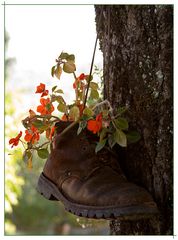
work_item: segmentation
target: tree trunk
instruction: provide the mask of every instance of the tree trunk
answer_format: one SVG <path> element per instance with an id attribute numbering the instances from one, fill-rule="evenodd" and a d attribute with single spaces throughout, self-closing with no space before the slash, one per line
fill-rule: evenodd
<path id="1" fill-rule="evenodd" d="M 124 105 L 129 107 L 128 115 L 130 128 L 137 129 L 141 135 L 141 140 L 137 143 L 128 146 L 126 150 L 122 150 L 122 157 L 118 159 L 125 174 L 129 180 L 145 188 L 150 192 L 158 206 L 160 213 L 159 219 L 154 217 L 148 220 L 136 221 L 124 221 L 114 220 L 110 222 L 111 234 L 135 235 L 150 234 L 173 234 L 172 214 L 173 196 L 172 178 L 173 172 L 173 163 L 172 159 L 173 155 L 172 147 L 173 143 L 173 93 L 172 95 L 173 79 L 173 5 L 110 5 L 100 6 L 95 6 L 96 14 L 96 25 L 104 60 L 104 97 L 110 101 L 114 109 Z M 99 19 L 101 11 L 101 19 Z"/>

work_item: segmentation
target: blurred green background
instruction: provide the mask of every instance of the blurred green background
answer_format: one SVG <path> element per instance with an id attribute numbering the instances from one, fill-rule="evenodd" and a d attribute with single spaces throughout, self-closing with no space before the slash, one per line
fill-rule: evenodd
<path id="1" fill-rule="evenodd" d="M 43 161 L 39 161 L 36 157 L 33 162 L 34 164 L 32 170 L 28 170 L 26 166 L 21 159 L 21 150 L 19 149 L 9 158 L 11 159 L 7 162 L 6 173 L 6 203 L 5 201 L 6 208 L 5 219 L 6 217 L 5 226 L 5 231 L 7 235 L 13 234 L 18 235 L 107 235 L 109 230 L 107 221 L 96 220 L 92 220 L 78 217 L 71 214 L 65 211 L 63 205 L 59 202 L 49 201 L 42 197 L 36 190 L 36 184 L 44 163 Z"/>
<path id="2" fill-rule="evenodd" d="M 77 217 L 65 211 L 63 206 L 60 202 L 50 201 L 43 198 L 36 190 L 36 186 L 39 175 L 41 172 L 45 161 L 36 156 L 33 160 L 33 167 L 31 170 L 27 168 L 22 159 L 22 154 L 23 150 L 22 146 L 11 150 L 8 142 L 10 138 L 16 136 L 22 127 L 20 119 L 23 119 L 26 114 L 20 109 L 18 109 L 21 105 L 23 101 L 21 96 L 29 93 L 29 89 L 23 88 L 16 90 L 14 87 L 14 92 L 9 91 L 9 76 L 11 76 L 13 67 L 16 63 L 16 59 L 7 57 L 5 61 L 5 135 L 6 146 L 5 153 L 5 235 L 109 235 L 109 222 L 105 220 L 94 220 Z M 5 45 L 7 50 L 9 40 L 8 33 L 6 33 Z"/>
<path id="3" fill-rule="evenodd" d="M 6 24 L 5 49 L 5 128 L 5 235 L 109 235 L 109 230 L 108 221 L 93 220 L 77 217 L 65 211 L 63 205 L 59 202 L 49 201 L 42 197 L 36 190 L 36 185 L 45 161 L 36 157 L 33 160 L 33 167 L 30 171 L 26 166 L 22 159 L 23 146 L 20 143 L 18 148 L 11 149 L 8 143 L 10 138 L 17 136 L 20 130 L 24 131 L 21 122 L 28 114 L 30 108 L 34 110 L 39 102 L 39 96 L 35 95 L 36 86 L 41 82 L 46 84 L 49 89 L 55 85 L 59 85 L 64 90 L 67 100 L 73 99 L 73 89 L 71 92 L 73 82 L 70 75 L 64 74 L 61 80 L 52 79 L 50 71 L 55 62 L 55 58 L 59 55 L 61 51 L 66 51 L 76 56 L 77 74 L 86 73 L 89 71 L 96 33 L 94 6 L 88 5 L 31 6 L 24 5 L 22 6 L 6 6 L 5 20 Z M 102 54 L 98 47 L 95 60 L 95 64 L 102 70 Z"/>

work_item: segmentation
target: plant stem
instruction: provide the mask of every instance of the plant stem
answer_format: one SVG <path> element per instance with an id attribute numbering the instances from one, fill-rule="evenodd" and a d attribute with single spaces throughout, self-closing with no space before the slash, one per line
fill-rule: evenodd
<path id="1" fill-rule="evenodd" d="M 83 110 L 85 108 L 87 100 L 89 88 L 90 87 L 91 77 L 93 68 L 95 55 L 97 43 L 98 37 L 97 35 L 96 38 L 94 48 L 92 60 L 90 70 L 88 84 L 85 97 L 84 102 Z"/>
<path id="2" fill-rule="evenodd" d="M 82 100 L 83 104 L 85 100 L 85 94 L 87 87 L 88 86 L 84 85 L 82 95 Z"/>
<path id="3" fill-rule="evenodd" d="M 113 119 L 112 122 L 112 123 L 115 129 L 117 130 L 117 127 Z"/>
<path id="4" fill-rule="evenodd" d="M 48 115 L 50 114 L 46 115 L 42 115 L 44 116 L 40 115 L 35 115 L 35 116 L 31 118 L 31 120 L 36 118 L 40 118 L 44 119 L 49 118 L 54 118 L 59 121 L 60 121 L 60 118 L 57 117 L 53 115 Z"/>
<path id="5" fill-rule="evenodd" d="M 24 148 L 25 149 L 26 149 L 25 144 L 20 138 L 20 141 L 22 144 Z"/>
<path id="6" fill-rule="evenodd" d="M 98 107 L 103 105 L 106 104 L 109 106 L 109 111 L 113 117 L 113 109 L 109 101 L 107 99 L 101 102 L 96 104 L 92 109 L 93 110 Z"/>
<path id="7" fill-rule="evenodd" d="M 66 133 L 76 125 L 79 123 L 79 118 L 77 121 L 73 122 L 60 133 L 60 137 L 64 135 Z"/>
<path id="8" fill-rule="evenodd" d="M 110 105 L 109 101 L 107 99 L 103 101 L 96 104 L 92 109 L 93 110 L 98 107 L 102 105 L 106 104 Z"/>
<path id="9" fill-rule="evenodd" d="M 75 72 L 73 72 L 74 77 L 76 86 L 75 90 L 76 100 L 76 104 L 77 106 L 78 98 L 78 93 L 77 82 L 77 78 Z"/>
<path id="10" fill-rule="evenodd" d="M 73 72 L 74 78 L 77 79 L 75 72 Z"/>
<path id="11" fill-rule="evenodd" d="M 51 143 L 49 142 L 51 141 L 48 141 L 46 142 L 41 145 L 37 147 L 33 147 L 32 149 L 37 150 L 41 148 L 47 144 Z"/>
<path id="12" fill-rule="evenodd" d="M 92 59 L 90 70 L 89 77 L 88 85 L 87 87 L 86 94 L 85 96 L 83 109 L 85 108 L 87 100 L 89 88 L 90 86 L 91 78 L 94 62 L 94 61 L 96 50 L 98 38 L 98 34 L 97 33 L 96 38 L 94 48 Z M 98 23 L 100 24 L 102 19 L 103 6 L 102 5 L 101 10 Z"/>

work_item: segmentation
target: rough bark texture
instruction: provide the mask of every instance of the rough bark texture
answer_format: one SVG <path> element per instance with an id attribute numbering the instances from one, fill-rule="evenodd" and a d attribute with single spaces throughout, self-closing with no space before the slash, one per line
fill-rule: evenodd
<path id="1" fill-rule="evenodd" d="M 137 235 L 156 234 L 173 234 L 172 223 L 172 197 L 173 153 L 172 148 L 173 142 L 173 105 L 173 92 L 172 94 L 173 81 L 173 6 L 169 5 L 115 5 L 99 6 L 95 6 L 96 14 L 96 25 L 104 60 L 104 95 L 111 103 L 115 110 L 120 106 L 127 105 L 129 109 L 128 115 L 131 128 L 137 129 L 141 134 L 142 138 L 138 143 L 128 146 L 126 150 L 122 150 L 122 157 L 119 157 L 120 164 L 129 180 L 138 184 L 146 188 L 152 195 L 158 206 L 160 213 L 159 218 L 154 218 L 142 221 L 126 222 L 120 222 L 116 220 L 110 222 L 111 230 L 111 234 Z M 101 21 L 99 21 L 100 12 L 102 12 Z"/>

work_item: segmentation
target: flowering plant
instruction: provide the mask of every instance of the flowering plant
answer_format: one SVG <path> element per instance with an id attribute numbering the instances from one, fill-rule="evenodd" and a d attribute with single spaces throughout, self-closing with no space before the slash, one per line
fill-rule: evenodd
<path id="1" fill-rule="evenodd" d="M 75 99 L 73 104 L 67 105 L 63 97 L 63 90 L 55 86 L 50 91 L 46 88 L 45 84 L 41 83 L 36 87 L 36 91 L 35 93 L 40 95 L 40 102 L 35 111 L 30 108 L 28 116 L 21 121 L 25 129 L 24 141 L 22 138 L 22 131 L 14 138 L 9 139 L 9 143 L 12 147 L 16 146 L 21 142 L 25 149 L 23 156 L 24 159 L 27 163 L 30 169 L 32 166 L 32 160 L 34 152 L 37 151 L 38 156 L 44 159 L 48 157 L 50 149 L 52 145 L 55 134 L 55 123 L 61 121 L 68 121 L 72 123 L 63 131 L 67 131 L 73 125 L 78 124 L 78 129 L 77 134 L 80 134 L 81 131 L 86 128 L 94 134 L 97 134 L 99 140 L 96 146 L 95 152 L 100 151 L 107 143 L 111 149 L 116 143 L 123 147 L 127 147 L 127 141 L 133 142 L 139 140 L 139 134 L 136 132 L 128 132 L 128 121 L 124 118 L 120 116 L 127 110 L 126 107 L 119 107 L 115 115 L 113 114 L 113 110 L 108 100 L 101 101 L 99 97 L 99 86 L 93 79 L 92 74 L 86 75 L 83 73 L 78 76 L 76 74 L 75 55 L 62 52 L 56 61 L 56 65 L 51 68 L 51 76 L 60 79 L 63 72 L 70 74 L 73 74 L 74 79 L 73 86 L 75 93 Z M 41 144 L 40 141 L 41 134 L 45 134 L 45 142 Z M 55 110 L 54 103 L 57 103 L 57 115 L 52 115 Z M 89 101 L 87 101 L 87 94 L 89 94 Z M 60 118 L 60 112 L 62 115 Z M 64 135 L 64 132 L 60 133 Z"/>

